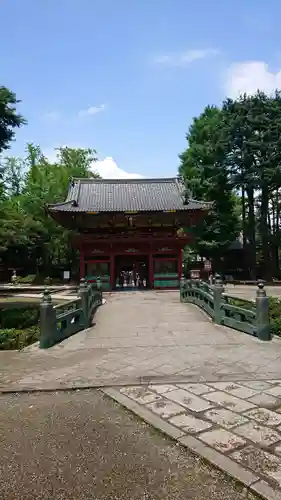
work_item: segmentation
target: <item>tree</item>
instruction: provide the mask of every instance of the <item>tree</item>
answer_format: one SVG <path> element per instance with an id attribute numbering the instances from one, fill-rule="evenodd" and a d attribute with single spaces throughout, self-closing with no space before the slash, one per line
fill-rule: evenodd
<path id="1" fill-rule="evenodd" d="M 0 152 L 9 148 L 10 143 L 13 139 L 15 134 L 14 129 L 17 128 L 26 123 L 24 119 L 21 115 L 16 112 L 16 105 L 21 101 L 17 100 L 17 99 L 15 94 L 4 86 L 0 86 Z"/>
<path id="2" fill-rule="evenodd" d="M 3 197 L 6 211 L 6 218 L 0 229 L 0 255 L 5 262 L 20 262 L 19 267 L 25 262 L 26 266 L 32 268 L 32 273 L 38 271 L 45 275 L 50 275 L 54 266 L 70 266 L 75 258 L 74 252 L 70 241 L 71 233 L 60 226 L 50 217 L 46 210 L 47 205 L 59 202 L 65 199 L 68 191 L 69 183 L 72 177 L 85 177 L 98 176 L 92 169 L 93 163 L 96 159 L 96 152 L 92 149 L 78 149 L 65 147 L 57 150 L 57 157 L 55 163 L 50 163 L 43 154 L 39 146 L 28 144 L 26 150 L 26 157 L 21 159 L 15 158 L 8 158 L 4 163 L 5 168 Z"/>
<path id="3" fill-rule="evenodd" d="M 194 236 L 193 245 L 198 253 L 215 261 L 215 266 L 219 267 L 224 254 L 236 237 L 239 231 L 239 224 L 229 176 L 225 163 L 225 153 L 227 149 L 227 137 L 221 132 L 222 120 L 222 113 L 219 108 L 208 105 L 199 117 L 194 119 L 187 135 L 188 147 L 180 156 L 181 163 L 179 171 L 191 196 L 204 201 L 213 202 L 213 207 L 203 220 L 195 223 L 191 230 Z"/>
<path id="4" fill-rule="evenodd" d="M 274 96 L 270 96 L 258 91 L 255 95 L 251 96 L 244 95 L 235 101 L 229 99 L 224 102 L 222 108 L 224 128 L 229 139 L 229 147 L 224 159 L 232 179 L 232 186 L 241 190 L 242 194 L 243 231 L 250 244 L 250 267 L 255 277 L 256 259 L 256 244 L 261 242 L 261 259 L 264 277 L 270 278 L 272 273 L 270 244 L 272 240 L 272 229 L 271 219 L 268 215 L 271 201 L 271 205 L 275 211 L 274 217 L 275 245 L 278 238 L 276 234 L 277 226 L 275 214 L 279 212 L 278 190 L 281 184 L 281 93 L 276 91 Z"/>

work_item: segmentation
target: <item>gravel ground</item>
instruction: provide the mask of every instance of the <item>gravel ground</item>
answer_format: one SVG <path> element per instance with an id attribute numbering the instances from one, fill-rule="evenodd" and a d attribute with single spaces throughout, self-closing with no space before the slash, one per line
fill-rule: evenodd
<path id="1" fill-rule="evenodd" d="M 236 483 L 219 471 L 209 466 L 183 448 L 175 444 L 170 440 L 97 391 L 89 390 L 85 391 L 8 395 L 1 395 L 0 400 L 0 500 L 159 500 L 241 500 L 247 498 L 253 500 L 257 497 L 250 494 L 240 485 Z"/>

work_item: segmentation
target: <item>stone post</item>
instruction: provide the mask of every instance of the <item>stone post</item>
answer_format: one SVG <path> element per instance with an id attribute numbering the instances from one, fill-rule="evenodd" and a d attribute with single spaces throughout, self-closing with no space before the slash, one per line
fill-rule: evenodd
<path id="1" fill-rule="evenodd" d="M 90 324 L 89 311 L 89 293 L 87 284 L 84 278 L 81 278 L 80 281 L 79 290 L 78 294 L 81 300 L 81 307 L 83 311 L 84 317 L 84 322 L 85 328 L 88 328 Z"/>
<path id="2" fill-rule="evenodd" d="M 96 283 L 97 289 L 98 293 L 99 291 L 99 296 L 98 296 L 101 304 L 102 302 L 102 282 L 100 278 L 101 277 L 97 277 Z"/>
<path id="3" fill-rule="evenodd" d="M 182 303 L 185 299 L 184 295 L 185 291 L 185 286 L 186 282 L 185 277 L 183 273 L 184 272 L 182 272 L 180 280 L 180 300 Z"/>
<path id="4" fill-rule="evenodd" d="M 215 282 L 213 286 L 214 306 L 214 322 L 217 324 L 222 324 L 222 312 L 221 308 L 222 294 L 223 294 L 225 289 L 224 288 L 221 278 L 219 274 L 216 274 L 215 278 Z"/>
<path id="5" fill-rule="evenodd" d="M 56 322 L 56 312 L 53 306 L 52 299 L 49 290 L 45 289 L 43 293 L 42 299 L 40 303 L 40 340 L 39 344 L 40 348 L 48 348 L 55 344 L 56 342 L 57 327 Z"/>
<path id="6" fill-rule="evenodd" d="M 257 282 L 258 289 L 256 293 L 256 330 L 257 336 L 260 340 L 267 341 L 271 340 L 271 336 L 269 318 L 269 302 L 268 298 L 264 289 L 264 284 L 261 280 Z"/>

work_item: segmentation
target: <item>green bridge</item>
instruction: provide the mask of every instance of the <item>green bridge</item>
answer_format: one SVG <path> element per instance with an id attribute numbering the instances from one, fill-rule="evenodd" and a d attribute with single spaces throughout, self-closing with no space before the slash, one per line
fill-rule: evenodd
<path id="1" fill-rule="evenodd" d="M 258 287 L 255 301 L 250 301 L 226 294 L 221 280 L 218 276 L 215 281 L 214 285 L 198 280 L 181 278 L 180 296 L 182 302 L 192 303 L 204 310 L 212 319 L 214 323 L 235 329 L 257 337 L 261 340 L 267 341 L 271 340 L 269 317 L 269 302 L 264 289 L 264 284 L 262 281 L 258 282 Z"/>
<path id="2" fill-rule="evenodd" d="M 267 341 L 271 340 L 270 328 L 268 312 L 268 299 L 262 282 L 258 283 L 255 302 L 226 294 L 221 280 L 217 277 L 215 283 L 211 285 L 200 280 L 188 279 L 182 277 L 180 287 L 179 300 L 183 303 L 192 303 L 207 313 L 215 324 L 226 326 L 254 336 L 261 340 Z M 98 308 L 102 303 L 102 293 L 100 281 L 90 284 L 82 278 L 78 292 L 78 296 L 74 299 L 58 305 L 53 304 L 50 292 L 45 291 L 40 306 L 40 347 L 44 349 L 51 347 L 76 333 L 90 327 L 94 316 Z"/>

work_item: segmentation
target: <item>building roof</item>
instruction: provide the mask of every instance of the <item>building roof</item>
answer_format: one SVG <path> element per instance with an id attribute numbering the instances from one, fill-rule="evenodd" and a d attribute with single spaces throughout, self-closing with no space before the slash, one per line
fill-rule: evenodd
<path id="1" fill-rule="evenodd" d="M 184 191 L 184 187 L 178 178 L 140 179 L 135 179 L 109 180 L 90 178 L 73 179 L 70 184 L 66 202 L 48 206 L 49 210 L 54 212 L 151 212 L 201 210 L 209 209 L 212 204 L 191 199 L 185 200 Z"/>

